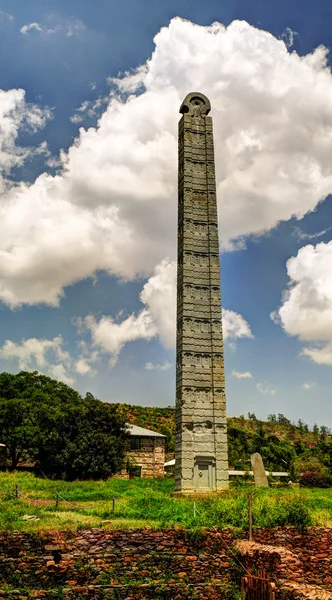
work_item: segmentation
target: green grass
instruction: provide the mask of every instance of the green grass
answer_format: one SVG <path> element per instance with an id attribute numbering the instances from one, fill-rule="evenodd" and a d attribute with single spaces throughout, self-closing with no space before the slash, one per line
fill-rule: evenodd
<path id="1" fill-rule="evenodd" d="M 251 486 L 231 489 L 215 497 L 196 499 L 194 512 L 194 500 L 190 498 L 172 498 L 173 484 L 172 479 L 140 479 L 127 481 L 118 479 L 96 482 L 91 481 L 75 482 L 54 481 L 38 478 L 26 473 L 0 473 L 0 530 L 43 531 L 66 529 L 76 529 L 103 526 L 108 528 L 173 527 L 182 527 L 193 530 L 205 527 L 229 527 L 245 529 L 248 524 L 248 491 L 253 492 L 253 520 L 256 527 L 271 527 L 291 525 L 301 527 L 311 525 L 332 526 L 332 489 L 290 489 L 286 488 L 256 489 Z M 23 515 L 35 515 L 39 521 L 23 521 Z M 62 496 L 57 509 L 55 505 L 55 496 L 58 492 Z M 20 497 L 15 499 L 15 485 L 19 485 Z M 115 496 L 115 512 L 112 514 L 112 496 Z M 101 523 L 106 520 L 111 523 Z"/>

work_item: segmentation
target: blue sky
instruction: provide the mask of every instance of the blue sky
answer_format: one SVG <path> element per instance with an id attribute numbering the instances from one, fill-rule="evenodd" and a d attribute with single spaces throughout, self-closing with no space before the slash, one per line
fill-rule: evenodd
<path id="1" fill-rule="evenodd" d="M 84 0 L 0 1 L 0 132 L 0 223 L 0 370 L 35 369 L 66 381 L 83 393 L 90 391 L 102 400 L 165 406 L 174 404 L 174 284 L 176 245 L 176 131 L 179 105 L 185 94 L 197 88 L 211 98 L 214 124 L 220 230 L 228 415 L 255 413 L 263 418 L 270 413 L 283 413 L 291 419 L 332 426 L 332 282 L 331 210 L 332 176 L 332 78 L 329 66 L 331 8 L 328 2 L 218 1 L 103 1 L 93 4 Z"/>

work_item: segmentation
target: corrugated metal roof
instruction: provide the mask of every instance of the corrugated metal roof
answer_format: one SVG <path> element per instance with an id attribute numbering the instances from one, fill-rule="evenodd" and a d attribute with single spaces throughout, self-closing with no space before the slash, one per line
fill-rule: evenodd
<path id="1" fill-rule="evenodd" d="M 139 427 L 139 426 L 126 423 L 126 425 L 129 430 L 129 434 L 133 436 L 155 437 L 159 437 L 164 438 L 167 437 L 157 432 L 152 431 L 145 428 Z"/>

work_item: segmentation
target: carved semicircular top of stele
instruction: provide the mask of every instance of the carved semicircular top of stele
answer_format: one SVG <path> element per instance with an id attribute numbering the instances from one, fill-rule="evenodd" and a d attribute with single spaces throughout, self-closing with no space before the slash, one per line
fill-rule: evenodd
<path id="1" fill-rule="evenodd" d="M 182 114 L 188 113 L 194 116 L 206 116 L 210 112 L 211 108 L 210 102 L 207 97 L 203 94 L 199 92 L 193 92 L 188 94 L 182 103 L 179 112 Z"/>

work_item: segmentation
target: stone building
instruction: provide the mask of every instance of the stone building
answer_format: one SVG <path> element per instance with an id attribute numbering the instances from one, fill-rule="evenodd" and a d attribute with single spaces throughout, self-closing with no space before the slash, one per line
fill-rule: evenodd
<path id="1" fill-rule="evenodd" d="M 126 471 L 123 475 L 129 478 L 136 477 L 151 478 L 164 476 L 165 448 L 165 436 L 159 433 L 135 425 L 127 424 L 130 436 L 127 442 L 126 454 L 127 456 L 127 466 Z"/>

